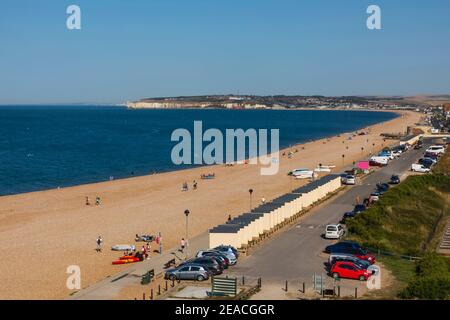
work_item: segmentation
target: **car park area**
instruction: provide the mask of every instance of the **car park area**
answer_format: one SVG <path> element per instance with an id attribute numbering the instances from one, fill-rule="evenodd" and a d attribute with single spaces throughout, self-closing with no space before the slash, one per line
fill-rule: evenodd
<path id="1" fill-rule="evenodd" d="M 301 220 L 298 224 L 270 241 L 265 242 L 254 250 L 251 255 L 240 262 L 230 273 L 237 276 L 250 275 L 257 277 L 262 277 L 263 281 L 281 283 L 288 280 L 299 282 L 303 281 L 310 282 L 315 275 L 327 275 L 329 279 L 333 281 L 329 260 L 330 254 L 324 252 L 325 248 L 339 241 L 325 238 L 324 234 L 328 225 L 337 225 L 345 212 L 362 212 L 362 206 L 355 208 L 355 199 L 368 199 L 372 196 L 382 197 L 382 193 L 395 186 L 410 169 L 412 164 L 418 161 L 431 143 L 423 140 L 423 149 L 412 148 L 390 161 L 388 165 L 375 171 L 356 185 L 347 187 L 348 189 L 326 203 L 313 209 L 306 215 Z M 367 252 L 366 257 L 362 254 L 357 257 L 360 261 L 370 258 L 376 260 L 375 256 Z M 341 285 L 354 285 L 356 280 L 340 280 Z M 341 279 L 349 275 L 341 274 Z M 333 252 L 342 254 L 346 252 Z M 356 274 L 358 270 L 352 270 Z"/>

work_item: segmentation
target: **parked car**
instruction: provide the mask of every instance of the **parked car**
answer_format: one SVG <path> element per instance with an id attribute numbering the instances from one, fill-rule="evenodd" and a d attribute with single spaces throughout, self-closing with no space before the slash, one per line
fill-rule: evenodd
<path id="1" fill-rule="evenodd" d="M 186 264 L 166 271 L 165 274 L 165 279 L 176 280 L 194 280 L 201 281 L 208 280 L 211 274 L 205 266 L 197 264 Z"/>
<path id="2" fill-rule="evenodd" d="M 196 257 L 203 257 L 207 256 L 214 257 L 218 257 L 226 262 L 228 268 L 228 265 L 232 265 L 236 264 L 236 258 L 227 256 L 226 254 L 216 250 L 210 250 L 208 251 L 201 251 L 197 252 Z"/>
<path id="3" fill-rule="evenodd" d="M 415 172 L 426 173 L 430 172 L 430 168 L 428 168 L 422 164 L 412 164 L 411 169 L 411 171 Z"/>
<path id="4" fill-rule="evenodd" d="M 234 256 L 237 260 L 239 257 L 239 251 L 235 248 L 233 246 L 227 245 L 223 245 L 213 248 L 213 249 L 223 253 L 226 253 L 228 257 L 229 256 L 235 255 Z"/>
<path id="5" fill-rule="evenodd" d="M 392 155 L 396 158 L 400 157 L 402 153 L 400 150 L 393 150 L 392 153 Z"/>
<path id="6" fill-rule="evenodd" d="M 199 258 L 194 258 L 186 261 L 180 264 L 180 266 L 187 264 L 195 264 L 204 266 L 204 267 L 214 275 L 218 275 L 223 273 L 223 269 L 217 261 L 211 257 L 201 257 Z"/>
<path id="7" fill-rule="evenodd" d="M 424 158 L 429 158 L 433 159 L 437 161 L 439 157 L 439 154 L 437 153 L 427 152 L 424 154 Z"/>
<path id="8" fill-rule="evenodd" d="M 359 204 L 355 205 L 355 206 L 353 210 L 354 213 L 357 214 L 362 212 L 366 210 L 366 206 L 363 204 Z"/>
<path id="9" fill-rule="evenodd" d="M 327 246 L 325 249 L 325 252 L 331 254 L 339 253 L 350 254 L 360 259 L 369 261 L 372 265 L 375 261 L 375 255 L 374 255 L 363 248 L 357 243 L 350 241 L 342 241 L 335 244 Z"/>
<path id="10" fill-rule="evenodd" d="M 343 261 L 350 262 L 354 263 L 362 268 L 364 268 L 373 273 L 377 273 L 380 269 L 376 266 L 371 264 L 369 261 L 360 259 L 352 255 L 348 254 L 343 254 L 338 253 L 334 254 L 331 254 L 328 261 L 329 269 L 338 261 Z"/>
<path id="11" fill-rule="evenodd" d="M 228 258 L 225 257 L 225 256 L 218 254 L 210 253 L 212 254 L 206 254 L 200 257 L 210 257 L 214 259 L 219 265 L 222 269 L 228 269 L 228 268 L 230 264 Z"/>
<path id="12" fill-rule="evenodd" d="M 431 146 L 427 149 L 426 150 L 427 153 L 434 153 L 441 154 L 445 153 L 445 148 L 444 146 L 434 145 L 435 146 Z"/>
<path id="13" fill-rule="evenodd" d="M 390 179 L 390 183 L 393 184 L 399 184 L 400 182 L 400 177 L 397 175 L 392 175 Z"/>
<path id="14" fill-rule="evenodd" d="M 380 197 L 381 196 L 379 192 L 375 192 L 371 193 L 371 194 L 369 198 L 369 203 L 377 201 L 379 201 Z"/>
<path id="15" fill-rule="evenodd" d="M 345 224 L 348 219 L 351 219 L 355 217 L 357 215 L 352 211 L 348 212 L 345 212 L 340 222 L 340 223 Z"/>
<path id="16" fill-rule="evenodd" d="M 385 166 L 389 163 L 389 159 L 390 160 L 388 156 L 374 156 L 369 159 L 369 165 L 372 166 Z"/>
<path id="17" fill-rule="evenodd" d="M 345 261 L 336 261 L 331 268 L 330 272 L 334 279 L 340 278 L 357 279 L 361 281 L 366 281 L 373 273 L 365 269 L 354 263 Z"/>
<path id="18" fill-rule="evenodd" d="M 381 195 L 382 195 L 389 190 L 390 187 L 388 183 L 379 183 L 375 186 L 377 187 L 377 192 Z"/>
<path id="19" fill-rule="evenodd" d="M 351 175 L 347 175 L 345 179 L 345 184 L 348 185 L 354 185 L 356 184 L 356 180 L 355 176 Z"/>
<path id="20" fill-rule="evenodd" d="M 324 237 L 327 239 L 340 239 L 345 233 L 345 231 L 343 227 L 339 224 L 333 224 L 331 225 L 327 225 L 325 229 L 325 232 Z"/>
<path id="21" fill-rule="evenodd" d="M 419 159 L 418 163 L 422 165 L 427 168 L 431 168 L 436 162 L 436 160 L 431 158 L 422 158 L 420 159 Z"/>
<path id="22" fill-rule="evenodd" d="M 393 160 L 395 158 L 391 151 L 383 151 L 379 153 L 378 156 L 379 157 L 387 157 L 390 159 L 388 160 Z"/>

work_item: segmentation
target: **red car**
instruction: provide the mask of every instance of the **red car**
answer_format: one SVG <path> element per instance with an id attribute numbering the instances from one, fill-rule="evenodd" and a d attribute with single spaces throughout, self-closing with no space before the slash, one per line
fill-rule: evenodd
<path id="1" fill-rule="evenodd" d="M 362 268 L 355 264 L 351 262 L 343 261 L 336 261 L 331 268 L 330 272 L 334 278 L 342 278 L 357 279 L 361 281 L 365 281 L 373 274 L 367 270 Z"/>

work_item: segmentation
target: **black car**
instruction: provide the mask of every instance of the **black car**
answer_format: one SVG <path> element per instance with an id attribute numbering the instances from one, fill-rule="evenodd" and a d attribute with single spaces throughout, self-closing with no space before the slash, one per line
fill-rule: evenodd
<path id="1" fill-rule="evenodd" d="M 398 184 L 400 183 L 400 179 L 398 175 L 392 175 L 390 181 L 391 184 Z"/>
<path id="2" fill-rule="evenodd" d="M 377 186 L 377 192 L 381 194 L 379 195 L 382 195 L 389 190 L 390 187 L 389 184 L 385 183 L 378 183 Z"/>
<path id="3" fill-rule="evenodd" d="M 355 215 L 360 213 L 366 210 L 366 206 L 363 204 L 359 204 L 355 206 L 353 210 L 353 212 Z"/>
<path id="4" fill-rule="evenodd" d="M 197 255 L 198 258 L 203 257 L 212 257 L 225 269 L 229 268 L 230 262 L 229 258 L 225 255 L 217 251 L 205 251 L 200 254 L 202 255 Z"/>
<path id="5" fill-rule="evenodd" d="M 221 274 L 223 271 L 223 269 L 217 261 L 211 257 L 202 257 L 200 258 L 194 258 L 186 261 L 180 264 L 180 266 L 181 266 L 188 263 L 193 264 L 198 264 L 206 267 L 212 274 L 217 275 Z"/>
<path id="6" fill-rule="evenodd" d="M 432 159 L 428 158 L 423 158 L 419 159 L 418 163 L 428 168 L 430 168 L 433 164 L 434 166 L 434 161 Z"/>
<path id="7" fill-rule="evenodd" d="M 340 241 L 340 242 L 330 245 L 325 248 L 325 252 L 328 253 L 332 254 L 333 253 L 345 253 L 338 251 L 344 248 L 362 249 L 362 248 L 358 243 L 351 241 Z"/>
<path id="8" fill-rule="evenodd" d="M 335 244 L 327 246 L 325 249 L 325 252 L 331 254 L 348 254 L 353 255 L 357 258 L 363 260 L 368 260 L 372 265 L 375 261 L 375 256 L 371 253 L 362 247 L 357 243 L 350 241 L 342 241 Z"/>
<path id="9" fill-rule="evenodd" d="M 355 212 L 351 211 L 349 212 L 344 213 L 343 217 L 340 222 L 343 224 L 345 224 L 347 219 L 351 219 L 355 217 L 356 216 Z"/>

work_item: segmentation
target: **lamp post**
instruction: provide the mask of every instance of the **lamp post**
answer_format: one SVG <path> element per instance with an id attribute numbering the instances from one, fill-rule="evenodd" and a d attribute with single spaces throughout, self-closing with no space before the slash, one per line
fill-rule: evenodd
<path id="1" fill-rule="evenodd" d="M 188 240 L 188 217 L 190 213 L 190 212 L 187 208 L 184 212 L 186 219 L 186 235 L 185 233 L 186 241 L 185 245 L 186 247 L 186 260 L 188 257 L 188 249 L 189 245 Z"/>
<path id="2" fill-rule="evenodd" d="M 250 213 L 252 209 L 252 197 L 253 189 L 249 189 L 250 203 Z"/>
<path id="3" fill-rule="evenodd" d="M 345 154 L 342 154 L 342 165 L 344 168 L 344 164 Z"/>
<path id="4" fill-rule="evenodd" d="M 290 175 L 289 180 L 290 178 L 290 191 L 292 194 L 293 190 L 293 185 L 292 181 L 293 179 L 293 175 Z"/>

